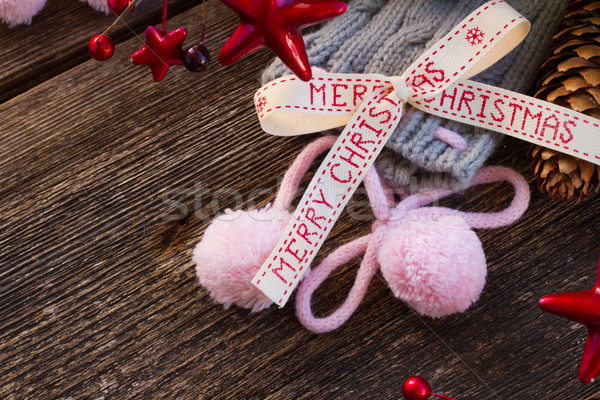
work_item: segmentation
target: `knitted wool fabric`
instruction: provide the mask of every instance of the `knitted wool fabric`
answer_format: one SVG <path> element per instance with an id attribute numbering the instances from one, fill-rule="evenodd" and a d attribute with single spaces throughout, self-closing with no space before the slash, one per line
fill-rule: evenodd
<path id="1" fill-rule="evenodd" d="M 304 36 L 311 65 L 336 73 L 378 73 L 386 75 L 401 75 L 414 60 L 444 36 L 465 17 L 487 0 L 354 0 L 349 2 L 347 12 L 325 24 L 317 31 Z M 456 189 L 467 186 L 475 173 L 489 156 L 502 135 L 435 117 L 408 107 L 407 113 L 391 137 L 376 164 L 378 171 L 392 186 L 407 189 L 415 177 L 419 190 L 434 187 L 439 187 Z M 474 80 L 527 94 L 534 86 L 536 75 L 546 55 L 552 36 L 562 19 L 566 0 L 508 0 L 509 4 L 532 22 L 532 29 L 522 44 L 492 67 L 476 76 Z M 455 148 L 433 136 L 439 126 L 458 132 L 468 143 L 467 150 Z M 263 84 L 290 73 L 280 60 L 276 60 L 262 73 Z"/>

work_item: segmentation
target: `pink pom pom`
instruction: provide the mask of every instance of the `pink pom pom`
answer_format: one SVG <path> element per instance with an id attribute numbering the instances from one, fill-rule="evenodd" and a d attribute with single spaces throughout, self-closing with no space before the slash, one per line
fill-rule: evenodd
<path id="1" fill-rule="evenodd" d="M 465 311 L 471 304 L 477 301 L 484 286 L 487 271 L 484 252 L 480 240 L 461 216 L 447 216 L 436 218 L 419 214 L 419 209 L 408 213 L 402 220 L 395 222 L 383 241 L 378 257 L 382 272 L 394 295 L 404 300 L 419 313 L 433 317 L 441 317 L 457 312 Z"/>
<path id="2" fill-rule="evenodd" d="M 40 11 L 44 6 L 47 0 L 0 0 L 0 19 L 11 27 L 21 24 L 30 24 L 32 17 Z"/>
<path id="3" fill-rule="evenodd" d="M 291 217 L 290 212 L 273 207 L 268 206 L 260 210 L 242 211 L 236 211 L 226 210 L 224 214 L 216 218 L 206 230 L 201 241 L 196 247 L 193 254 L 193 259 L 196 264 L 196 271 L 200 284 L 206 288 L 214 300 L 222 304 L 227 308 L 233 304 L 250 309 L 255 312 L 262 310 L 270 306 L 273 302 L 250 282 L 277 243 Z"/>

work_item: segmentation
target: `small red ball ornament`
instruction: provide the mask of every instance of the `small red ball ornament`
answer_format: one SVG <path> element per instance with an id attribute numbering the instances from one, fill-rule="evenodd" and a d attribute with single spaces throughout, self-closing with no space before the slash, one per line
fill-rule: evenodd
<path id="1" fill-rule="evenodd" d="M 110 10 L 116 15 L 118 16 L 122 14 L 124 10 L 128 7 L 132 0 L 107 0 L 107 5 Z M 130 12 L 134 9 L 132 8 Z"/>
<path id="2" fill-rule="evenodd" d="M 418 376 L 412 376 L 405 381 L 402 388 L 402 393 L 406 400 L 426 400 L 433 396 L 443 399 L 448 400 L 457 400 L 441 394 L 433 393 L 430 385 L 427 380 L 422 377 Z"/>
<path id="3" fill-rule="evenodd" d="M 429 398 L 433 394 L 430 386 L 428 382 L 423 378 L 419 376 L 414 376 L 407 379 L 404 383 L 402 389 L 403 396 L 408 400 L 425 400 Z"/>
<path id="4" fill-rule="evenodd" d="M 90 56 L 96 60 L 101 61 L 105 61 L 111 58 L 114 52 L 115 48 L 114 42 L 109 36 L 100 34 L 95 36 L 89 41 L 88 48 Z"/>

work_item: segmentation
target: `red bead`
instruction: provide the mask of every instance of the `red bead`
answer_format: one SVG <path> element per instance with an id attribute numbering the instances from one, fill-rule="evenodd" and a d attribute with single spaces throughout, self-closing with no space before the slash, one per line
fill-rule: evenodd
<path id="1" fill-rule="evenodd" d="M 131 2 L 133 0 L 107 0 L 107 4 L 109 9 L 117 16 L 121 15 Z M 130 12 L 133 11 L 133 7 L 130 11 Z"/>
<path id="2" fill-rule="evenodd" d="M 88 48 L 91 57 L 99 61 L 105 61 L 111 58 L 114 52 L 115 48 L 114 42 L 109 36 L 105 35 L 96 35 L 89 41 Z"/>
<path id="3" fill-rule="evenodd" d="M 404 396 L 407 400 L 426 400 L 433 394 L 430 386 L 428 382 L 423 378 L 419 376 L 414 376 L 407 379 L 404 383 L 402 388 L 402 392 Z"/>
<path id="4" fill-rule="evenodd" d="M 183 60 L 183 64 L 189 71 L 194 72 L 200 72 L 206 70 L 209 64 L 210 60 L 210 54 L 207 48 L 203 45 L 194 45 L 185 49 Z"/>

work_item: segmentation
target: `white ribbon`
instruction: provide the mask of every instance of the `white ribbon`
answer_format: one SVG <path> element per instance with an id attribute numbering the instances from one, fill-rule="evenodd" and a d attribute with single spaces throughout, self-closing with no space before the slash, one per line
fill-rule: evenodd
<path id="1" fill-rule="evenodd" d="M 336 220 L 400 120 L 405 102 L 430 114 L 499 132 L 585 159 L 600 165 L 600 121 L 567 109 L 517 93 L 467 80 L 495 63 L 520 43 L 528 33 L 530 25 L 527 20 L 503 1 L 492 1 L 481 6 L 410 66 L 402 76 L 390 77 L 374 74 L 316 74 L 308 83 L 288 75 L 269 83 L 257 92 L 254 98 L 261 126 L 267 133 L 283 136 L 305 134 L 345 126 L 344 130 L 312 180 L 281 239 L 251 282 L 279 306 L 283 306 L 320 248 Z"/>

